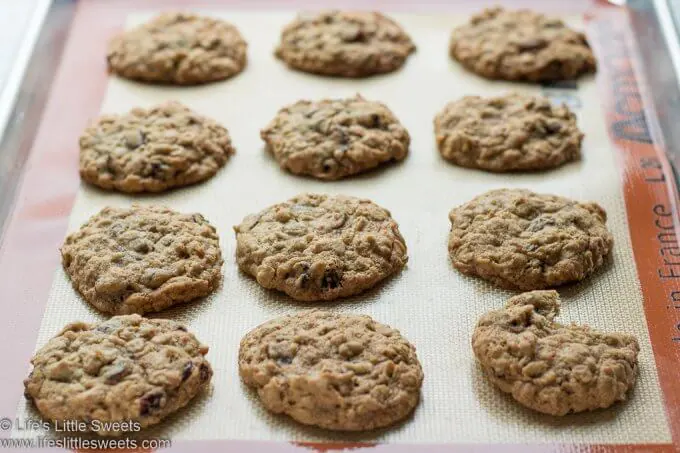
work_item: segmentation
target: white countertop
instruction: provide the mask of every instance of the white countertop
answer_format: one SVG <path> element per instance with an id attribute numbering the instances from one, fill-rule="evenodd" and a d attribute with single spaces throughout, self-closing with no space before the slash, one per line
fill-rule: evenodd
<path id="1" fill-rule="evenodd" d="M 33 49 L 51 0 L 0 0 L 0 134 L 4 128 L 9 113 L 12 107 L 29 58 Z"/>

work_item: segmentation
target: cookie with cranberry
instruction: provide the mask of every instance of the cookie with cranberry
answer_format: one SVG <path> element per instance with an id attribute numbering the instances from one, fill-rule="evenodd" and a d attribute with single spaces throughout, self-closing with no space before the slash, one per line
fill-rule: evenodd
<path id="1" fill-rule="evenodd" d="M 125 31 L 111 40 L 108 46 L 107 59 L 109 70 L 122 77 L 145 82 L 181 85 L 193 85 L 227 79 L 241 72 L 245 68 L 247 44 L 236 27 L 229 23 L 215 18 L 182 12 L 170 12 L 162 14 L 150 21 L 132 29 Z"/>
<path id="2" fill-rule="evenodd" d="M 105 436 L 117 436 L 135 433 L 138 429 L 157 424 L 186 405 L 209 385 L 213 372 L 210 364 L 205 357 L 209 349 L 183 326 L 175 321 L 144 318 L 138 315 L 114 316 L 107 321 L 91 324 L 76 322 L 68 325 L 56 336 L 36 352 L 31 361 L 33 369 L 24 383 L 26 397 L 46 419 L 62 425 L 66 421 L 82 423 L 87 429 Z"/>
<path id="3" fill-rule="evenodd" d="M 82 179 L 101 188 L 129 193 L 148 192 L 160 192 L 201 182 L 214 176 L 234 152 L 228 130 L 213 120 L 197 113 L 177 102 L 167 102 L 148 109 L 136 108 L 125 114 L 102 116 L 86 129 L 80 138 L 79 170 Z"/>
<path id="4" fill-rule="evenodd" d="M 310 194 L 299 195 L 285 202 L 276 204 L 245 218 L 241 224 L 235 227 L 237 245 L 236 258 L 240 269 L 255 278 L 259 284 L 265 288 L 279 290 L 298 300 L 305 301 L 326 301 L 358 294 L 374 286 L 386 278 L 402 270 L 407 261 L 407 248 L 396 221 L 392 218 L 390 212 L 369 200 L 340 195 Z"/>
<path id="5" fill-rule="evenodd" d="M 324 75 L 358 78 L 395 71 L 403 65 L 410 54 L 415 51 L 415 46 L 410 38 L 400 25 L 390 18 L 378 12 L 348 11 L 331 10 L 314 13 L 305 13 L 300 15 L 283 29 L 280 43 L 275 52 L 276 56 L 285 62 L 288 66 L 301 71 Z"/>
<path id="6" fill-rule="evenodd" d="M 281 109 L 267 127 L 261 131 L 261 137 L 281 167 L 295 174 L 306 175 L 325 180 L 336 180 L 368 171 L 389 163 L 403 160 L 407 155 L 410 142 L 409 134 L 389 108 L 380 102 L 370 101 L 358 95 L 353 98 L 312 101 L 302 100 Z"/>
<path id="7" fill-rule="evenodd" d="M 596 60 L 584 34 L 571 28 L 561 20 L 525 9 L 511 10 L 497 7 L 488 9 L 473 16 L 469 22 L 455 29 L 452 34 L 449 48 L 451 56 L 469 70 L 487 78 L 517 81 L 540 82 L 573 79 L 596 70 Z"/>
<path id="8" fill-rule="evenodd" d="M 577 126 L 576 115 L 565 105 L 554 105 L 545 97 L 512 93 L 494 97 L 466 96 L 447 105 L 435 118 L 435 136 L 439 151 L 444 158 L 460 166 L 481 169 L 494 172 L 510 172 L 546 170 L 580 158 L 583 134 Z"/>
<path id="9" fill-rule="evenodd" d="M 606 408 L 627 399 L 637 379 L 639 345 L 636 338 L 626 333 L 605 333 L 589 327 L 573 324 L 564 325 L 554 321 L 560 310 L 560 299 L 557 291 L 531 291 L 510 298 L 505 307 L 485 313 L 478 321 L 472 337 L 472 348 L 477 359 L 489 380 L 521 404 L 538 412 L 557 416 Z"/>
<path id="10" fill-rule="evenodd" d="M 101 311 L 110 314 L 124 314 L 154 312 L 208 295 L 217 288 L 222 279 L 221 268 L 223 261 L 215 228 L 200 214 L 183 214 L 161 206 L 148 206 L 134 205 L 130 208 L 105 208 L 93 216 L 77 231 L 68 236 L 61 248 L 62 264 L 74 287 L 88 302 Z"/>
<path id="11" fill-rule="evenodd" d="M 395 329 L 375 321 L 368 316 L 339 314 L 316 310 L 312 310 L 266 322 L 245 335 L 240 344 L 239 357 L 239 372 L 244 383 L 256 390 L 264 406 L 272 412 L 286 414 L 301 423 L 333 430 L 348 431 L 369 430 L 388 426 L 406 418 L 419 403 L 423 372 L 414 346 Z"/>
<path id="12" fill-rule="evenodd" d="M 607 214 L 601 206 L 592 202 L 581 202 L 560 196 L 535 193 L 525 189 L 497 189 L 485 193 L 450 211 L 449 216 L 451 224 L 448 247 L 453 266 L 465 274 L 480 277 L 502 288 L 525 290 L 545 289 L 585 279 L 604 265 L 613 247 L 614 239 L 606 224 Z"/>

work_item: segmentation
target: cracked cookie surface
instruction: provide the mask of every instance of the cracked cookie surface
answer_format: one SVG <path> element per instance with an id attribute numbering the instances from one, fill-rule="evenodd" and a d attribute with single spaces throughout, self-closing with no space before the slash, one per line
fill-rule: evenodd
<path id="1" fill-rule="evenodd" d="M 570 413 L 606 408 L 627 398 L 627 394 L 634 386 L 638 369 L 637 360 L 639 349 L 638 342 L 633 336 L 621 333 L 603 333 L 585 326 L 558 324 L 553 319 L 559 314 L 560 302 L 557 291 L 534 291 L 511 297 L 505 308 L 488 312 L 479 319 L 471 341 L 474 353 L 489 379 L 503 391 L 510 394 L 521 404 L 539 412 L 560 416 Z"/>
<path id="2" fill-rule="evenodd" d="M 579 202 L 563 197 L 536 193 L 523 189 L 500 189 L 487 192 L 450 211 L 449 216 L 452 225 L 448 244 L 449 254 L 455 268 L 468 275 L 478 276 L 504 288 L 526 290 L 543 289 L 585 279 L 603 265 L 613 246 L 613 237 L 606 226 L 606 211 L 596 203 Z"/>
<path id="3" fill-rule="evenodd" d="M 281 109 L 267 127 L 261 131 L 261 136 L 281 167 L 295 174 L 307 175 L 326 180 L 336 180 L 372 169 L 390 161 L 400 161 L 406 157 L 410 141 L 410 135 L 390 110 L 382 103 L 365 100 L 360 96 L 347 99 L 312 101 L 301 101 Z"/>
<path id="4" fill-rule="evenodd" d="M 470 22 L 455 29 L 450 40 L 450 55 L 468 69 L 486 78 L 538 82 L 573 79 L 596 70 L 596 60 L 584 34 L 570 28 L 560 20 L 527 10 L 507 10 L 498 7 L 487 9 L 472 17 Z"/>
<path id="5" fill-rule="evenodd" d="M 583 136 L 576 123 L 576 115 L 565 105 L 555 106 L 545 97 L 513 93 L 502 96 L 485 98 L 477 96 L 468 96 L 448 104 L 435 118 L 435 135 L 440 155 L 458 165 L 498 172 L 548 169 L 579 158 Z"/>
<path id="6" fill-rule="evenodd" d="M 401 270 L 407 262 L 406 245 L 397 225 L 388 211 L 368 200 L 345 196 L 334 196 L 318 194 L 301 194 L 285 202 L 274 205 L 256 214 L 247 216 L 235 229 L 237 242 L 236 257 L 241 270 L 254 277 L 262 287 L 282 291 L 295 299 L 303 301 L 323 301 L 354 295 L 372 287 L 385 278 Z"/>
<path id="7" fill-rule="evenodd" d="M 80 147 L 79 168 L 82 179 L 104 189 L 130 193 L 143 192 L 159 192 L 204 181 L 216 174 L 234 152 L 228 130 L 213 120 L 198 114 L 177 102 L 168 102 L 149 109 L 136 108 L 124 115 L 104 115 L 85 130 L 79 141 Z"/>
<path id="8" fill-rule="evenodd" d="M 409 55 L 416 49 L 411 39 L 395 21 L 378 12 L 344 11 L 331 10 L 300 15 L 283 29 L 280 43 L 275 52 L 276 56 L 285 62 L 288 66 L 306 72 L 324 75 L 348 77 L 364 77 L 372 75 L 391 72 L 401 67 Z"/>
<path id="9" fill-rule="evenodd" d="M 284 413 L 301 423 L 329 429 L 350 431 L 367 430 L 388 426 L 407 417 L 418 404 L 423 377 L 423 372 L 414 347 L 395 329 L 377 322 L 367 316 L 338 314 L 312 309 L 296 315 L 275 319 L 261 325 L 245 335 L 240 344 L 239 357 L 239 372 L 244 383 L 256 389 L 261 400 L 267 409 L 275 413 Z"/>
<path id="10" fill-rule="evenodd" d="M 229 78 L 243 70 L 246 64 L 246 55 L 247 45 L 236 27 L 222 20 L 181 12 L 164 13 L 142 25 L 122 33 L 111 40 L 108 46 L 107 59 L 109 70 L 123 77 L 146 82 L 185 85 L 201 84 Z"/>
<path id="11" fill-rule="evenodd" d="M 91 430 L 101 435 L 117 436 L 137 430 L 129 424 L 116 427 L 112 422 L 133 423 L 142 428 L 156 424 L 185 405 L 209 384 L 213 371 L 205 356 L 209 348 L 202 344 L 181 325 L 171 320 L 147 319 L 138 315 L 114 316 L 105 322 L 94 324 L 76 322 L 68 325 L 37 352 L 31 361 L 33 369 L 24 383 L 26 396 L 44 417 L 59 422 L 70 420 L 87 423 Z M 103 422 L 94 426 L 93 421 Z"/>
<path id="12" fill-rule="evenodd" d="M 120 314 L 154 312 L 210 294 L 217 288 L 221 280 L 222 259 L 218 236 L 214 227 L 200 214 L 182 214 L 164 207 L 134 205 L 130 208 L 117 208 L 107 207 L 92 217 L 77 231 L 68 236 L 61 248 L 62 264 L 74 287 L 89 303 L 105 313 Z"/>

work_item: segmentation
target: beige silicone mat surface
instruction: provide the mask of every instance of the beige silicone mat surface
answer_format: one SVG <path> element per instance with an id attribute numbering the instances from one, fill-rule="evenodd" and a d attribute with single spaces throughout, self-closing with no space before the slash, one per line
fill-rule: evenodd
<path id="1" fill-rule="evenodd" d="M 183 212 L 201 212 L 217 227 L 225 260 L 223 286 L 212 297 L 158 314 L 183 321 L 210 349 L 208 356 L 215 369 L 212 391 L 146 435 L 185 439 L 340 440 L 391 442 L 455 442 L 666 443 L 671 441 L 642 307 L 642 299 L 632 254 L 615 155 L 607 137 L 600 98 L 593 78 L 579 80 L 578 90 L 547 90 L 552 97 L 568 93 L 585 135 L 583 160 L 546 173 L 515 175 L 492 174 L 456 167 L 441 159 L 435 147 L 432 118 L 449 101 L 468 94 L 495 95 L 511 89 L 539 93 L 540 87 L 487 81 L 466 72 L 447 57 L 449 31 L 466 16 L 394 14 L 419 47 L 400 72 L 359 81 L 324 78 L 290 71 L 271 55 L 282 26 L 294 17 L 292 13 L 206 12 L 237 24 L 248 42 L 248 69 L 230 81 L 197 87 L 158 87 L 111 78 L 101 112 L 117 113 L 174 99 L 222 122 L 230 130 L 237 153 L 213 179 L 201 185 L 154 196 L 135 197 L 108 193 L 83 185 L 72 210 L 70 232 L 106 205 L 126 206 L 133 202 L 164 204 Z M 239 272 L 234 260 L 235 242 L 232 228 L 246 215 L 305 191 L 339 193 L 369 198 L 392 211 L 406 240 L 410 259 L 406 270 L 383 285 L 359 297 L 323 305 L 332 310 L 366 314 L 400 329 L 416 346 L 425 374 L 421 403 L 412 418 L 392 429 L 363 434 L 344 435 L 302 426 L 282 416 L 272 416 L 263 409 L 255 395 L 240 384 L 237 368 L 238 344 L 243 334 L 265 320 L 309 307 L 258 286 L 255 281 Z M 482 192 L 499 187 L 520 187 L 582 199 L 595 200 L 605 207 L 616 243 L 611 265 L 583 283 L 561 289 L 564 322 L 586 323 L 600 329 L 626 331 L 639 337 L 641 347 L 639 380 L 629 401 L 608 410 L 557 418 L 536 414 L 520 406 L 485 381 L 475 363 L 469 343 L 475 320 L 484 312 L 503 305 L 511 293 L 494 288 L 479 280 L 463 277 L 453 269 L 447 257 L 448 211 Z M 358 92 L 368 98 L 383 101 L 393 110 L 413 136 L 409 156 L 403 163 L 356 178 L 328 183 L 285 174 L 265 151 L 258 132 L 282 106 L 300 99 L 351 96 Z M 60 267 L 55 277 L 36 347 L 41 346 L 67 323 L 76 320 L 94 321 L 104 319 L 77 296 Z M 38 417 L 24 401 L 18 409 L 18 417 Z M 128 18 L 128 27 L 151 17 L 145 13 Z M 584 26 L 580 19 L 569 19 L 578 29 Z"/>

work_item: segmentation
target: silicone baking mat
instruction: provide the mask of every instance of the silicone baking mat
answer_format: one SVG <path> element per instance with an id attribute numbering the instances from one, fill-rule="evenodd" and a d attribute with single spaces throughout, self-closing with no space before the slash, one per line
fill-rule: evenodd
<path id="1" fill-rule="evenodd" d="M 635 238 L 631 204 L 626 209 L 626 191 L 631 191 L 628 159 L 610 136 L 615 129 L 602 108 L 611 102 L 601 80 L 612 72 L 611 59 L 602 64 L 597 77 L 584 77 L 577 82 L 544 87 L 485 80 L 467 72 L 446 56 L 451 28 L 467 20 L 469 13 L 395 12 L 382 8 L 404 26 L 419 48 L 400 72 L 362 80 L 326 78 L 291 71 L 271 55 L 282 27 L 294 17 L 294 10 L 282 11 L 192 7 L 195 11 L 224 19 L 236 25 L 249 43 L 247 69 L 227 82 L 195 87 L 151 86 L 109 76 L 101 87 L 100 104 L 86 115 L 91 119 L 100 112 L 123 113 L 136 106 L 148 107 L 172 98 L 219 121 L 228 128 L 237 151 L 224 168 L 207 183 L 158 195 L 134 196 L 105 192 L 77 182 L 77 133 L 66 142 L 57 171 L 69 172 L 75 198 L 40 205 L 28 216 L 56 210 L 68 220 L 55 245 L 40 251 L 51 265 L 52 285 L 34 313 L 42 319 L 32 337 L 22 340 L 34 351 L 70 321 L 105 319 L 76 294 L 58 263 L 58 246 L 66 232 L 74 230 L 104 206 L 127 206 L 134 202 L 166 205 L 178 211 L 202 213 L 218 230 L 225 259 L 223 286 L 211 297 L 153 315 L 181 320 L 211 349 L 208 356 L 215 370 L 211 390 L 163 424 L 144 432 L 144 437 L 161 437 L 181 441 L 230 440 L 349 444 L 440 444 L 667 445 L 672 442 L 672 421 L 660 380 L 667 357 L 654 351 L 652 329 L 661 328 L 650 321 L 644 277 L 650 277 L 635 256 L 646 256 L 647 250 L 633 252 Z M 409 264 L 402 273 L 361 296 L 322 305 L 341 312 L 364 313 L 399 329 L 416 346 L 425 374 L 421 403 L 411 418 L 392 428 L 367 433 L 343 434 L 303 426 L 283 416 L 270 415 L 259 403 L 255 393 L 241 385 L 236 364 L 240 336 L 265 320 L 314 306 L 295 302 L 284 295 L 260 288 L 254 280 L 239 272 L 234 259 L 235 242 L 232 228 L 246 215 L 302 192 L 340 193 L 369 198 L 392 211 L 408 244 Z M 616 239 L 612 261 L 591 279 L 559 289 L 563 302 L 561 319 L 612 331 L 626 331 L 640 338 L 640 378 L 628 401 L 605 410 L 556 418 L 530 412 L 489 384 L 476 366 L 469 343 L 475 320 L 484 312 L 503 305 L 512 294 L 458 273 L 451 266 L 447 254 L 448 210 L 485 191 L 502 187 L 522 187 L 600 203 L 609 214 L 608 224 Z M 545 173 L 499 175 L 456 167 L 441 159 L 435 148 L 432 118 L 447 102 L 469 94 L 489 96 L 510 91 L 542 94 L 571 106 L 585 135 L 582 160 Z M 410 154 L 404 162 L 361 176 L 337 182 L 323 182 L 284 173 L 265 150 L 258 134 L 280 107 L 298 100 L 353 96 L 355 92 L 388 105 L 412 135 Z M 77 24 L 96 8 L 81 7 L 66 52 L 80 51 L 68 63 L 102 59 L 102 47 L 77 42 Z M 130 27 L 151 18 L 159 9 L 121 13 L 119 26 Z M 638 143 L 646 128 L 620 120 L 620 136 Z M 650 204 L 659 225 L 673 225 L 671 205 Z M 16 400 L 11 415 L 17 419 L 39 418 L 28 402 Z M 611 31 L 610 26 L 591 19 L 588 23 L 591 40 Z M 582 16 L 559 10 L 558 14 L 578 29 L 587 28 Z M 631 108 L 629 98 L 622 107 L 615 103 L 617 115 Z M 658 161 L 651 160 L 644 169 L 649 173 Z M 658 277 L 673 271 L 657 269 Z M 27 373 L 26 361 L 16 367 Z M 15 437 L 27 437 L 27 432 L 14 432 Z M 59 77 L 69 76 L 65 66 Z M 20 386 L 11 388 L 20 396 Z"/>

